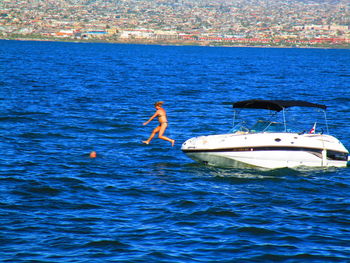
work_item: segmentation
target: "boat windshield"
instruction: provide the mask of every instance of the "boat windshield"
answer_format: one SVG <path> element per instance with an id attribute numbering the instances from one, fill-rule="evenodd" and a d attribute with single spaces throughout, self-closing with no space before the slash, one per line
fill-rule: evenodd
<path id="1" fill-rule="evenodd" d="M 259 132 L 284 132 L 285 130 L 283 123 L 277 122 L 273 122 L 262 120 L 258 120 L 249 131 L 252 133 Z"/>
<path id="2" fill-rule="evenodd" d="M 242 132 L 249 133 L 268 132 L 285 132 L 285 128 L 282 122 L 275 122 L 263 120 L 259 120 L 251 127 L 247 126 L 245 122 L 239 123 L 230 131 L 233 132 Z"/>

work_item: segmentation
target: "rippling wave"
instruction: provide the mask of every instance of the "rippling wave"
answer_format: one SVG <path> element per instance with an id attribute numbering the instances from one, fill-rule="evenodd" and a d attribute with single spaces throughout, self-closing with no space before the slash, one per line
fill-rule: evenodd
<path id="1" fill-rule="evenodd" d="M 180 144 L 192 136 L 225 132 L 231 129 L 232 110 L 221 103 L 254 98 L 279 99 L 300 99 L 328 105 L 331 132 L 349 148 L 350 76 L 349 68 L 350 54 L 348 50 L 231 48 L 152 46 L 11 41 L 0 41 L 0 98 L 2 109 L 0 116 L 1 133 L 0 184 L 0 230 L 1 260 L 5 262 L 347 262 L 349 258 L 350 175 L 349 168 L 305 169 L 254 170 L 226 169 L 204 166 L 193 162 L 180 151 Z M 153 113 L 153 102 L 164 99 L 170 123 L 165 134 L 177 140 L 174 148 L 169 143 L 155 138 L 150 145 L 142 144 L 156 124 L 142 125 Z M 97 158 L 88 158 L 91 151 L 97 151 Z"/>

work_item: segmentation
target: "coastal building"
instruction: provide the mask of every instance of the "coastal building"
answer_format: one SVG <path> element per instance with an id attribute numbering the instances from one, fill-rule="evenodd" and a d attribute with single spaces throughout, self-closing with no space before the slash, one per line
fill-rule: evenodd
<path id="1" fill-rule="evenodd" d="M 350 31 L 350 2 L 346 0 L 341 0 L 334 2 L 327 0 L 315 0 L 311 3 L 294 0 L 258 0 L 253 3 L 247 0 L 229 1 L 201 1 L 185 0 L 181 1 L 169 0 L 165 2 L 161 0 L 149 1 L 145 0 L 135 1 L 127 0 L 119 1 L 113 0 L 109 1 L 99 0 L 90 1 L 82 0 L 67 1 L 63 0 L 48 1 L 40 0 L 29 0 L 13 1 L 0 1 L 0 37 L 47 37 L 96 39 L 118 41 L 139 40 L 172 41 L 213 42 L 234 43 L 268 43 L 287 43 L 299 40 L 311 40 L 316 39 L 327 44 L 348 43 Z M 339 39 L 336 41 L 326 41 L 326 39 Z"/>

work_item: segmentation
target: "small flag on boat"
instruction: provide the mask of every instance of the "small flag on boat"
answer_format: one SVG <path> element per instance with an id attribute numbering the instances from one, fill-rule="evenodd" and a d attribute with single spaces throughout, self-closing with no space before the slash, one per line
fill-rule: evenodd
<path id="1" fill-rule="evenodd" d="M 316 122 L 315 122 L 312 128 L 309 132 L 309 134 L 314 134 L 316 130 Z"/>

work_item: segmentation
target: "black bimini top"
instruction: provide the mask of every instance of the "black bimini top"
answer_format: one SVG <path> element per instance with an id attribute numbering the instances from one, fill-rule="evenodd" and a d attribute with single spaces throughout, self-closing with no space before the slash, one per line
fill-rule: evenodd
<path id="1" fill-rule="evenodd" d="M 326 110 L 327 106 L 325 105 L 312 103 L 304 101 L 296 100 L 266 100 L 252 99 L 254 100 L 249 100 L 241 101 L 233 103 L 233 108 L 243 108 L 260 109 L 264 109 L 273 110 L 278 112 L 286 108 L 298 106 L 301 107 L 311 107 L 320 108 L 324 110 Z"/>

